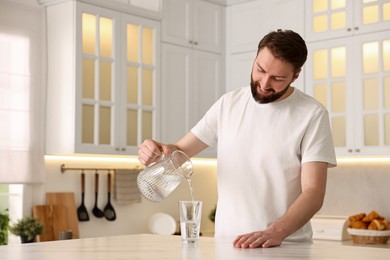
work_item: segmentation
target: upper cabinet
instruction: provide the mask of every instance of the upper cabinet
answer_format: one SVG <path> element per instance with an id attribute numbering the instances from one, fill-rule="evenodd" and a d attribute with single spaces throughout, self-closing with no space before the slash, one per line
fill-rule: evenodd
<path id="1" fill-rule="evenodd" d="M 201 50 L 222 53 L 224 44 L 223 32 L 222 28 L 224 22 L 223 17 L 223 9 L 220 5 L 200 0 L 164 0 L 163 7 L 162 40 L 168 43 L 178 44 L 186 47 L 195 48 Z"/>
<path id="2" fill-rule="evenodd" d="M 255 59 L 258 45 L 263 36 L 270 32 L 279 29 L 287 29 L 295 31 L 303 36 L 304 30 L 304 0 L 259 0 L 255 1 L 248 1 L 228 6 L 226 14 L 226 72 L 226 91 L 234 90 L 240 87 L 249 85 L 250 81 L 250 75 L 254 59 Z M 303 85 L 300 78 L 293 85 L 303 89 Z"/>
<path id="3" fill-rule="evenodd" d="M 224 66 L 223 62 L 224 46 L 224 24 L 224 9 L 221 5 L 199 0 L 164 0 L 163 7 L 162 34 L 162 72 L 161 141 L 165 143 L 174 143 L 182 137 L 202 118 L 205 113 L 223 93 Z M 216 157 L 216 149 L 208 148 L 197 156 L 206 157 Z"/>
<path id="4" fill-rule="evenodd" d="M 306 41 L 313 41 L 340 37 L 344 37 L 348 35 L 363 34 L 368 32 L 381 31 L 390 28 L 390 2 L 386 0 L 306 0 Z"/>
<path id="5" fill-rule="evenodd" d="M 344 33 L 343 37 L 333 38 L 333 32 L 318 32 L 322 38 L 326 34 L 331 37 L 308 43 L 309 57 L 306 66 L 306 91 L 322 103 L 329 111 L 330 119 L 336 151 L 338 156 L 363 155 L 387 155 L 390 147 L 390 30 L 388 25 L 390 17 L 389 1 L 374 1 L 352 1 L 363 9 L 358 12 L 361 21 L 359 31 L 355 30 L 348 34 Z M 347 5 L 345 9 L 339 9 L 344 13 L 354 13 L 356 6 Z M 315 1 L 309 0 L 313 7 L 321 2 L 325 2 L 332 7 L 332 1 Z M 319 22 L 326 18 L 317 18 Z M 335 26 L 337 18 L 331 25 Z M 344 1 L 337 1 L 338 5 Z M 371 21 L 371 27 L 367 24 Z M 328 19 L 333 16 L 329 14 Z M 319 9 L 318 5 L 315 10 Z"/>
<path id="6" fill-rule="evenodd" d="M 67 1 L 47 6 L 47 30 L 48 64 L 46 154 L 71 154 L 76 153 L 99 154 L 136 154 L 138 145 L 146 138 L 157 138 L 159 131 L 158 123 L 159 61 L 160 53 L 159 22 L 153 21 L 74 1 Z"/>
<path id="7" fill-rule="evenodd" d="M 74 0 L 97 6 L 125 13 L 155 19 L 161 19 L 162 7 L 162 0 Z M 31 1 L 35 1 L 43 5 L 47 6 L 59 3 L 61 1 L 55 0 L 29 0 Z M 65 1 L 70 1 L 68 0 L 62 0 Z M 20 1 L 26 1 L 22 0 Z"/>

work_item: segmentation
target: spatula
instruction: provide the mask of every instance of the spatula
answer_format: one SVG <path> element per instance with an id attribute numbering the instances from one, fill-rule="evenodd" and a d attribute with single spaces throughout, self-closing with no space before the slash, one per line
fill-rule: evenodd
<path id="1" fill-rule="evenodd" d="M 103 211 L 98 208 L 98 192 L 99 180 L 99 176 L 97 172 L 95 174 L 95 203 L 94 207 L 92 211 L 94 216 L 98 218 L 102 218 L 104 215 Z"/>
<path id="2" fill-rule="evenodd" d="M 85 174 L 83 171 L 81 174 L 81 196 L 82 200 L 81 204 L 78 208 L 77 210 L 78 218 L 79 221 L 89 221 L 89 217 L 88 212 L 86 208 L 84 203 L 85 191 Z"/>
<path id="3" fill-rule="evenodd" d="M 108 173 L 107 187 L 108 195 L 108 200 L 107 204 L 104 209 L 104 215 L 106 219 L 110 221 L 114 221 L 116 218 L 116 214 L 114 209 L 112 205 L 111 204 L 110 200 L 111 194 L 111 175 L 112 174 Z"/>

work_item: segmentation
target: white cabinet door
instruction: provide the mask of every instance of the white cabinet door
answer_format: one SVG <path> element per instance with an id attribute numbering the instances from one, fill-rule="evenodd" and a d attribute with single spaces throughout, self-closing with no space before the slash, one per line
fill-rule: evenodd
<path id="1" fill-rule="evenodd" d="M 52 5 L 47 7 L 48 41 L 48 70 L 47 135 L 46 154 L 78 153 L 99 154 L 135 154 L 138 146 L 143 138 L 151 138 L 157 135 L 157 102 L 159 54 L 157 42 L 159 42 L 159 24 L 154 21 L 138 18 L 86 4 L 71 1 Z"/>
<path id="2" fill-rule="evenodd" d="M 223 86 L 223 64 L 221 55 L 199 51 L 194 51 L 192 54 L 192 86 L 190 89 L 189 105 L 190 103 L 189 127 L 192 128 L 203 116 L 207 111 L 218 99 L 222 94 L 221 86 Z"/>
<path id="3" fill-rule="evenodd" d="M 387 30 L 390 26 L 390 2 L 387 0 L 363 1 L 365 0 L 353 1 L 341 1 L 319 0 L 305 0 L 305 6 L 307 11 L 305 12 L 306 22 L 306 39 L 309 41 L 314 41 L 334 38 L 367 33 Z"/>
<path id="4" fill-rule="evenodd" d="M 233 5 L 227 7 L 226 34 L 227 70 L 226 77 L 226 91 L 230 91 L 245 85 L 249 85 L 250 81 L 250 75 L 253 62 L 255 58 L 259 42 L 268 32 L 280 29 L 289 29 L 295 31 L 303 36 L 304 30 L 304 0 L 276 0 L 274 1 L 260 0 L 258 1 L 251 1 Z"/>
<path id="5" fill-rule="evenodd" d="M 354 52 L 352 39 L 348 38 L 322 42 L 312 43 L 308 44 L 308 59 L 305 67 L 306 69 L 306 92 L 322 103 L 328 110 L 333 135 L 334 143 L 337 155 L 345 155 L 349 153 L 353 153 L 355 149 L 354 136 L 354 119 L 354 100 L 357 96 L 357 91 L 354 85 L 354 65 L 353 56 Z"/>
<path id="6" fill-rule="evenodd" d="M 222 59 L 221 55 L 199 51 L 194 51 L 188 48 L 180 47 L 168 44 L 162 44 L 162 71 L 163 75 L 162 84 L 162 142 L 167 143 L 174 143 L 182 137 L 202 118 L 204 114 L 219 97 L 222 93 L 221 89 L 223 76 Z M 215 156 L 215 149 L 208 149 L 200 155 L 204 156 Z"/>
<path id="7" fill-rule="evenodd" d="M 162 43 L 162 96 L 161 119 L 162 130 L 161 137 L 161 141 L 165 143 L 175 143 L 179 139 L 186 134 L 189 129 L 189 90 L 192 86 L 192 49 L 176 46 Z"/>
<path id="8" fill-rule="evenodd" d="M 120 141 L 118 147 L 128 153 L 137 154 L 138 147 L 145 139 L 158 138 L 160 129 L 159 124 L 160 112 L 159 114 L 160 100 L 160 52 L 160 35 L 159 24 L 155 21 L 127 15 L 122 15 L 122 20 L 121 41 L 122 45 L 121 76 L 121 86 L 118 97 L 121 101 L 120 113 L 119 118 L 121 123 L 117 125 L 121 135 Z"/>
<path id="9" fill-rule="evenodd" d="M 306 81 L 307 91 L 323 104 L 329 112 L 337 155 L 341 156 L 354 155 L 387 155 L 390 145 L 390 31 L 350 37 L 342 39 L 331 40 L 309 44 L 309 58 L 307 66 Z"/>
<path id="10" fill-rule="evenodd" d="M 226 21 L 227 35 L 227 50 L 232 53 L 244 52 L 256 50 L 260 40 L 265 34 L 278 29 L 287 29 L 295 31 L 303 36 L 304 30 L 304 4 L 303 0 L 276 0 L 272 1 L 264 0 L 259 0 L 257 1 L 251 1 L 238 4 L 227 7 L 227 17 Z"/>
<path id="11" fill-rule="evenodd" d="M 224 39 L 223 36 L 224 34 L 223 17 L 224 19 L 222 7 L 216 4 L 211 3 L 203 1 L 199 1 L 193 0 L 193 11 L 192 42 L 195 48 L 201 50 L 210 51 L 218 53 L 223 53 L 223 43 Z"/>
<path id="12" fill-rule="evenodd" d="M 200 0 L 165 0 L 163 3 L 163 12 L 164 14 L 162 22 L 162 39 L 163 41 L 188 47 L 220 53 L 223 51 L 223 11 L 222 6 Z"/>
<path id="13" fill-rule="evenodd" d="M 360 149 L 360 154 L 369 155 L 388 155 L 390 150 L 390 30 L 383 32 L 373 33 L 365 35 L 360 35 L 354 39 L 358 55 L 356 55 L 355 85 L 359 94 L 355 99 L 356 104 L 355 108 L 356 112 L 355 117 L 355 128 L 358 129 L 355 139 L 356 148 Z"/>

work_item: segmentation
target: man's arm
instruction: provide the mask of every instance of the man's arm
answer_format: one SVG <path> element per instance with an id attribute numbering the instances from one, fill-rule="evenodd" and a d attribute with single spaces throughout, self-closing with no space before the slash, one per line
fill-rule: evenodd
<path id="1" fill-rule="evenodd" d="M 191 132 L 188 132 L 185 136 L 176 143 L 176 147 L 185 153 L 190 157 L 194 156 L 209 146 L 203 142 L 198 138 Z"/>
<path id="2" fill-rule="evenodd" d="M 160 160 L 163 153 L 169 155 L 173 151 L 178 149 L 182 151 L 191 157 L 197 154 L 209 146 L 203 142 L 192 133 L 188 132 L 186 135 L 175 144 L 163 144 L 151 139 L 146 139 L 139 147 L 138 154 L 138 158 L 141 163 L 147 166 L 156 161 Z"/>
<path id="3" fill-rule="evenodd" d="M 300 228 L 312 218 L 312 217 L 322 206 L 326 188 L 327 170 L 328 164 L 323 162 L 311 162 L 302 164 L 301 176 L 302 193 L 295 201 L 281 218 L 278 219 L 265 230 L 242 235 L 238 236 L 233 243 L 235 247 L 245 248 L 266 247 L 279 246 L 285 238 L 292 234 Z"/>

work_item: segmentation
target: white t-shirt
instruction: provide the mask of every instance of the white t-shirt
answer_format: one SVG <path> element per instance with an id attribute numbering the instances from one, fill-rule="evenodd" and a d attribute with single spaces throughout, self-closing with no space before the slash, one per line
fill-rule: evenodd
<path id="1" fill-rule="evenodd" d="M 301 165 L 306 162 L 317 161 L 326 162 L 331 166 L 336 166 L 336 160 L 327 111 L 322 105 L 311 97 L 296 89 L 286 99 L 266 104 L 259 104 L 253 98 L 249 87 L 244 87 L 226 94 L 219 99 L 191 131 L 196 136 L 205 143 L 210 146 L 218 145 L 217 167 L 218 175 L 218 200 L 215 227 L 215 237 L 226 237 L 233 238 L 241 234 L 263 230 L 277 219 L 282 216 L 301 193 Z M 286 241 L 310 241 L 312 236 L 311 226 L 309 223 L 286 239 Z"/>

